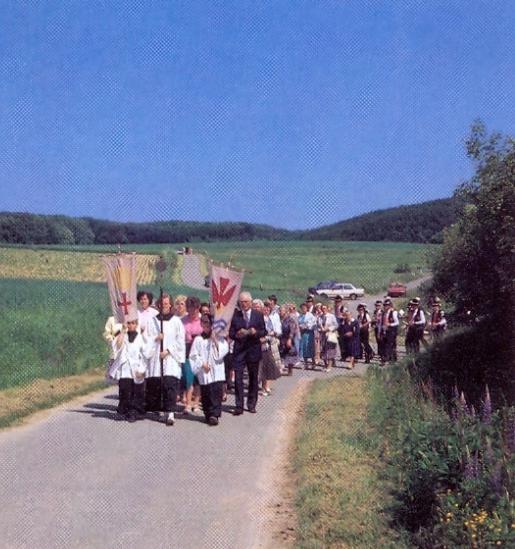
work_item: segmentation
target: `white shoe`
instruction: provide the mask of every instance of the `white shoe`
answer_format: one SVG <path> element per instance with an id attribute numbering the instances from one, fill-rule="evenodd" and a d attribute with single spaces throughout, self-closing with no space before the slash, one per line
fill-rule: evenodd
<path id="1" fill-rule="evenodd" d="M 166 425 L 169 426 L 173 426 L 175 422 L 174 412 L 173 414 L 173 412 L 169 412 L 166 419 Z"/>

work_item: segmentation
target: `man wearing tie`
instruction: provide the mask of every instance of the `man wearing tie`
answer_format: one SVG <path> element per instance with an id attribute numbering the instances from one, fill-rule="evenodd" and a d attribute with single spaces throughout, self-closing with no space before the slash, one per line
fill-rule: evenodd
<path id="1" fill-rule="evenodd" d="M 233 360 L 235 375 L 235 406 L 234 415 L 243 415 L 244 393 L 243 375 L 246 366 L 248 374 L 248 381 L 247 408 L 249 412 L 256 413 L 256 406 L 258 398 L 258 378 L 259 364 L 262 355 L 260 338 L 265 336 L 266 332 L 263 314 L 251 308 L 253 298 L 249 292 L 242 292 L 239 297 L 240 309 L 235 311 L 232 320 L 229 333 L 229 337 L 234 341 Z"/>

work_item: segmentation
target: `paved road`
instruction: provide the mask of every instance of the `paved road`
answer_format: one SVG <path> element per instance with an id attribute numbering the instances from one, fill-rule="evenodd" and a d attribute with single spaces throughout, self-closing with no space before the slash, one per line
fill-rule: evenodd
<path id="1" fill-rule="evenodd" d="M 116 389 L 112 387 L 91 396 L 80 404 L 69 404 L 52 411 L 50 416 L 33 424 L 0 433 L 0 546 L 10 548 L 189 548 L 237 548 L 260 547 L 262 542 L 260 517 L 270 505 L 270 494 L 263 483 L 277 440 L 275 433 L 279 421 L 294 412 L 286 408 L 287 398 L 300 379 L 334 375 L 350 375 L 347 370 L 340 368 L 330 374 L 295 369 L 294 377 L 283 377 L 274 384 L 274 395 L 260 398 L 257 415 L 247 413 L 237 418 L 225 412 L 219 427 L 209 427 L 198 419 L 180 417 L 173 428 L 146 419 L 133 424 L 115 421 Z M 358 373 L 364 371 L 364 364 L 356 368 Z M 233 395 L 227 404 L 233 406 Z"/>
<path id="2" fill-rule="evenodd" d="M 224 412 L 219 427 L 208 427 L 198 418 L 180 417 L 173 428 L 148 419 L 132 424 L 114 421 L 117 389 L 112 387 L 81 400 L 55 409 L 44 419 L 0 433 L 0 546 L 8 548 L 172 548 L 250 548 L 263 546 L 263 519 L 272 504 L 273 490 L 264 482 L 278 444 L 277 431 L 293 412 L 287 408 L 288 397 L 300 379 L 351 374 L 346 369 L 338 368 L 331 373 L 296 370 L 293 377 L 284 377 L 275 383 L 273 396 L 260 398 L 257 415 L 246 413 L 238 418 Z M 186 280 L 191 283 L 198 266 L 198 257 L 185 255 Z M 363 373 L 365 366 L 360 363 L 354 373 Z M 234 404 L 231 394 L 225 412 Z"/>
<path id="3" fill-rule="evenodd" d="M 200 260 L 198 255 L 192 254 L 188 254 L 183 256 L 184 261 L 181 276 L 184 284 L 195 289 L 207 290 L 204 284 L 204 277 L 201 273 L 200 268 Z"/>

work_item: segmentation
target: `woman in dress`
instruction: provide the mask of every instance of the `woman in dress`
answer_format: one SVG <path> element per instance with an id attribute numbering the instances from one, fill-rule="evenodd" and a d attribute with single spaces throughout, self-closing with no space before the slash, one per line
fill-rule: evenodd
<path id="1" fill-rule="evenodd" d="M 186 306 L 187 314 L 181 318 L 184 326 L 186 349 L 186 359 L 183 365 L 182 372 L 181 387 L 183 394 L 182 402 L 184 405 L 183 413 L 188 414 L 191 410 L 195 414 L 198 408 L 193 397 L 195 376 L 192 370 L 189 358 L 188 359 L 194 338 L 202 333 L 202 329 L 200 319 L 200 300 L 194 296 L 189 296 L 186 300 Z"/>
<path id="2" fill-rule="evenodd" d="M 350 358 L 350 363 L 349 368 L 353 369 L 355 365 L 355 360 L 361 355 L 360 332 L 359 322 L 353 318 L 351 311 L 346 311 L 344 314 L 344 318 L 340 328 L 343 335 L 344 348 L 341 356 L 345 359 Z"/>
<path id="3" fill-rule="evenodd" d="M 321 307 L 321 314 L 318 320 L 319 331 L 321 338 L 321 352 L 325 367 L 325 371 L 328 372 L 334 367 L 336 358 L 338 338 L 338 323 L 334 314 L 328 311 L 327 305 L 323 304 Z"/>
<path id="4" fill-rule="evenodd" d="M 298 328 L 298 325 L 295 319 L 290 315 L 288 305 L 282 305 L 279 309 L 279 315 L 281 322 L 281 335 L 279 341 L 279 349 L 280 355 L 288 371 L 288 375 L 291 376 L 293 371 L 293 365 L 297 362 L 298 356 L 294 341 L 294 337 Z"/>
<path id="5" fill-rule="evenodd" d="M 308 311 L 308 306 L 305 302 L 301 304 L 301 313 L 298 319 L 301 337 L 300 346 L 300 356 L 304 363 L 304 368 L 308 369 L 308 360 L 311 359 L 312 364 L 312 368 L 314 368 L 314 355 L 315 351 L 314 344 L 314 330 L 316 323 L 316 319 L 314 315 Z"/>
<path id="6" fill-rule="evenodd" d="M 262 396 L 267 396 L 271 394 L 271 382 L 281 377 L 281 361 L 279 351 L 279 343 L 278 339 L 282 332 L 281 326 L 277 315 L 271 315 L 271 307 L 270 302 L 265 302 L 263 306 L 262 311 L 264 318 L 267 334 L 262 340 L 262 366 L 261 370 L 262 386 L 261 392 Z"/>

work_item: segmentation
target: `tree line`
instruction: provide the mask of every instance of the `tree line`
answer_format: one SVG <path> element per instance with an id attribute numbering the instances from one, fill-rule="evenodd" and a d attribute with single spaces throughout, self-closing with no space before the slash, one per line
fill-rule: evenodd
<path id="1" fill-rule="evenodd" d="M 52 244 L 68 245 L 107 244 L 166 243 L 179 242 L 230 240 L 330 240 L 353 241 L 389 241 L 431 243 L 442 242 L 444 229 L 455 222 L 463 204 L 461 197 L 455 197 L 375 211 L 334 224 L 307 231 L 291 231 L 266 225 L 241 222 L 216 222 L 170 221 L 143 223 L 124 223 L 85 217 L 79 218 L 60 215 L 42 215 L 30 213 L 0 212 L 0 242 L 23 245 Z"/>

